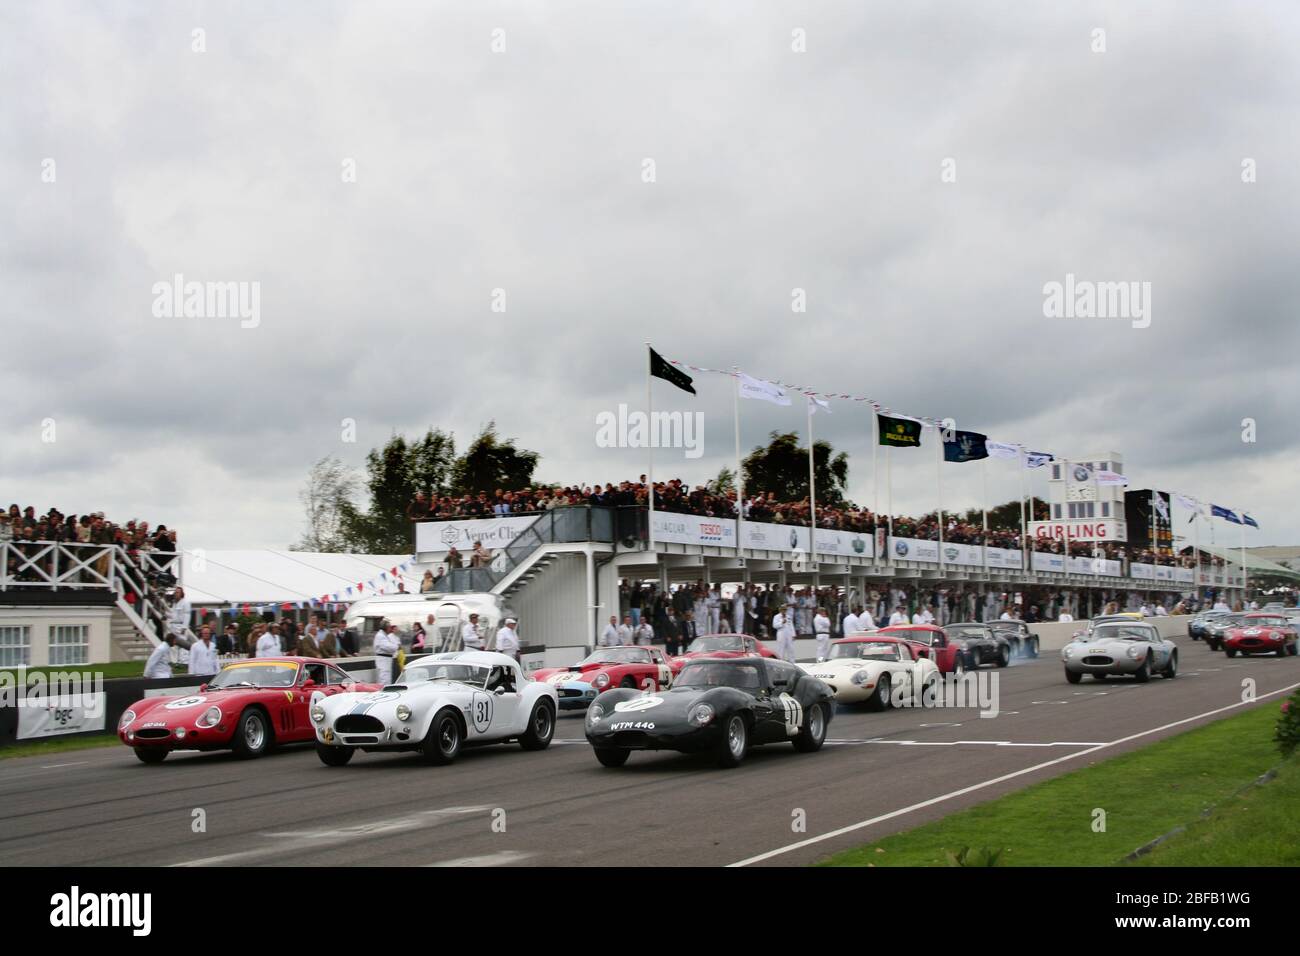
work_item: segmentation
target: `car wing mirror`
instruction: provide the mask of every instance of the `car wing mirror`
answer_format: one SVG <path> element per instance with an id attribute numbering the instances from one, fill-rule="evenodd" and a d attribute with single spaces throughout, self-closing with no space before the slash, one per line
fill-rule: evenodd
<path id="1" fill-rule="evenodd" d="M 502 686 L 498 686 L 498 687 L 494 689 L 494 694 L 498 696 L 504 695 L 506 692 L 506 688 Z"/>

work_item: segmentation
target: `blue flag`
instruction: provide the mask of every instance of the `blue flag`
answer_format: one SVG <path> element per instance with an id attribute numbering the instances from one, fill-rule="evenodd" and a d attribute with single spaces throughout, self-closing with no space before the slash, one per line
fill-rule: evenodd
<path id="1" fill-rule="evenodd" d="M 1232 510 L 1216 505 L 1211 504 L 1211 517 L 1215 516 L 1223 518 L 1231 523 L 1242 524 L 1241 520 Z"/>
<path id="2" fill-rule="evenodd" d="M 1245 512 L 1241 512 L 1241 516 L 1245 524 L 1259 529 L 1259 526 L 1255 520 Z"/>
<path id="3" fill-rule="evenodd" d="M 943 449 L 945 461 L 959 463 L 983 459 L 990 456 L 986 446 L 987 436 L 982 434 L 970 431 L 954 430 L 950 436 L 945 437 Z"/>

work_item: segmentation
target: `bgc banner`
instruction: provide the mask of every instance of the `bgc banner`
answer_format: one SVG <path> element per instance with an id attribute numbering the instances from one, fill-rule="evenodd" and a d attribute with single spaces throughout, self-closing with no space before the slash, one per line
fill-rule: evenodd
<path id="1" fill-rule="evenodd" d="M 897 560 L 930 562 L 939 563 L 941 547 L 938 541 L 894 537 L 891 541 L 890 555 Z M 944 542 L 942 546 L 942 555 L 945 565 L 975 568 L 983 568 L 984 554 L 982 546 Z M 990 569 L 1009 569 L 1020 570 L 1022 566 L 1022 556 L 1020 550 L 988 548 L 988 565 Z"/>

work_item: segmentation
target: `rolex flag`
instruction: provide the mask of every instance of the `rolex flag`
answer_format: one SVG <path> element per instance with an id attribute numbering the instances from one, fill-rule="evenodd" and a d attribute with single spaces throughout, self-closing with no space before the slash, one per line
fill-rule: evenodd
<path id="1" fill-rule="evenodd" d="M 944 444 L 944 461 L 959 463 L 983 459 L 990 456 L 986 446 L 987 436 L 969 431 L 955 430 L 945 435 Z"/>
<path id="2" fill-rule="evenodd" d="M 697 393 L 692 385 L 693 379 L 667 361 L 651 347 L 649 351 L 650 369 L 650 376 L 658 377 L 693 395 Z"/>
<path id="3" fill-rule="evenodd" d="M 896 418 L 877 413 L 878 432 L 880 445 L 896 447 L 919 447 L 922 424 L 918 421 L 906 418 Z"/>

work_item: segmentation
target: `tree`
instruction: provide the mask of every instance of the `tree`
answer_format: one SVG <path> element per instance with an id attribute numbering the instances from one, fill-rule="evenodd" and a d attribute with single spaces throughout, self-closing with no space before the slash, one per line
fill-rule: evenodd
<path id="1" fill-rule="evenodd" d="M 360 552 L 394 554 L 409 552 L 413 546 L 411 524 L 406 512 L 418 491 L 427 495 L 443 493 L 453 464 L 455 448 L 453 435 L 431 427 L 422 438 L 409 445 L 403 436 L 395 435 L 380 449 L 371 449 L 366 458 L 366 486 L 369 496 L 369 507 L 363 512 L 350 502 L 341 509 L 342 529 L 349 548 Z"/>
<path id="2" fill-rule="evenodd" d="M 712 495 L 724 495 L 735 491 L 735 471 L 724 465 L 716 476 L 705 484 L 706 490 Z"/>
<path id="3" fill-rule="evenodd" d="M 797 434 L 772 432 L 769 446 L 755 448 L 743 462 L 745 496 L 772 493 L 781 502 L 805 501 L 808 497 L 808 452 L 806 447 L 800 447 Z M 833 456 L 833 448 L 827 441 L 815 441 L 813 452 L 817 502 L 836 508 L 843 504 L 848 477 L 848 457 L 843 452 Z"/>
<path id="4" fill-rule="evenodd" d="M 532 484 L 532 476 L 540 457 L 537 452 L 516 449 L 514 439 L 499 439 L 494 421 L 489 423 L 471 443 L 464 454 L 456 460 L 451 470 L 451 487 L 454 494 L 463 495 L 484 492 L 491 494 L 498 489 L 509 491 L 520 490 Z"/>
<path id="5" fill-rule="evenodd" d="M 319 552 L 341 552 L 347 548 L 347 540 L 343 526 L 343 515 L 357 489 L 357 476 L 337 458 L 325 455 L 314 464 L 299 495 L 306 516 L 306 527 L 300 540 L 291 550 Z"/>

